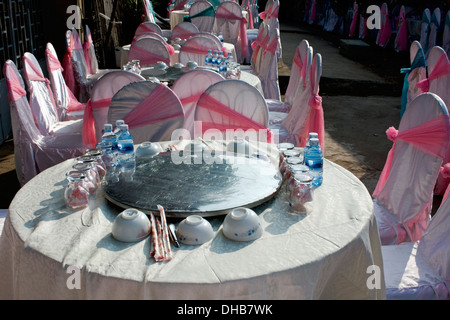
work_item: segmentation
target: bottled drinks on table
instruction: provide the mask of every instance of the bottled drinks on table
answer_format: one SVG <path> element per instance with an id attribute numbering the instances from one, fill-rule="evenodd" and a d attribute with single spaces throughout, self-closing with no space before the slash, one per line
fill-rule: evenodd
<path id="1" fill-rule="evenodd" d="M 120 133 L 117 140 L 118 156 L 119 163 L 123 171 L 124 170 L 130 170 L 134 169 L 136 164 L 135 159 L 134 144 L 132 136 L 129 131 L 128 125 L 124 124 L 120 126 Z"/>
<path id="2" fill-rule="evenodd" d="M 116 120 L 115 126 L 113 132 L 115 133 L 116 137 L 120 131 L 120 125 L 125 124 L 124 120 Z"/>
<path id="3" fill-rule="evenodd" d="M 89 203 L 89 188 L 86 179 L 85 175 L 79 171 L 73 170 L 66 174 L 67 183 L 66 187 L 64 191 L 64 198 L 66 203 L 69 208 L 76 209 L 81 209 L 87 207 Z"/>
<path id="4" fill-rule="evenodd" d="M 313 176 L 313 180 L 312 185 L 316 187 L 321 185 L 323 181 L 323 153 L 319 144 L 319 139 L 313 137 L 310 141 L 310 146 L 307 148 L 305 148 L 304 156 L 305 164 L 309 167 L 311 175 Z"/>
<path id="5" fill-rule="evenodd" d="M 113 130 L 113 128 L 112 124 L 105 124 L 104 127 L 104 131 L 101 138 L 101 143 L 107 143 L 105 144 L 111 143 L 112 149 L 114 152 L 117 148 L 117 137 Z"/>
<path id="6" fill-rule="evenodd" d="M 217 50 L 214 50 L 212 57 L 211 64 L 212 67 L 217 67 L 217 62 L 218 54 Z"/>
<path id="7" fill-rule="evenodd" d="M 213 55 L 212 54 L 212 50 L 210 49 L 209 48 L 206 56 L 205 59 L 205 65 L 208 66 L 212 66 L 212 59 Z"/>
<path id="8" fill-rule="evenodd" d="M 222 32 L 219 32 L 219 33 L 218 37 L 221 42 L 225 41 L 223 40 L 223 36 Z"/>
<path id="9" fill-rule="evenodd" d="M 224 59 L 223 53 L 222 51 L 218 51 L 217 57 L 217 61 L 216 63 L 218 67 L 219 69 L 221 64 Z"/>
<path id="10" fill-rule="evenodd" d="M 313 178 L 309 175 L 301 173 L 295 173 L 294 178 L 294 184 L 291 190 L 289 200 L 289 207 L 293 213 L 302 214 L 307 214 L 311 212 L 313 208 L 313 188 L 312 184 Z"/>
<path id="11" fill-rule="evenodd" d="M 318 140 L 318 133 L 312 132 L 310 132 L 308 138 L 308 139 L 305 145 L 305 149 L 310 146 L 310 140 L 313 138 L 317 138 Z"/>
<path id="12" fill-rule="evenodd" d="M 219 66 L 219 73 L 225 78 L 229 77 L 228 76 L 228 73 L 226 61 L 227 60 L 223 59 L 222 60 Z"/>

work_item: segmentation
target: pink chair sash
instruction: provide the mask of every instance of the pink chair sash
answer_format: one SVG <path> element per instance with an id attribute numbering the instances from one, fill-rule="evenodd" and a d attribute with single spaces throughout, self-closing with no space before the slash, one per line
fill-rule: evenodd
<path id="1" fill-rule="evenodd" d="M 278 47 L 279 37 L 276 37 L 272 39 L 272 41 L 267 44 L 265 48 L 264 55 L 267 52 L 269 52 L 274 55 L 276 52 Z"/>
<path id="2" fill-rule="evenodd" d="M 168 106 L 164 106 L 164 101 L 171 101 L 172 93 L 164 84 L 160 84 L 151 92 L 152 93 L 132 109 L 124 118 L 125 123 L 127 123 L 131 129 L 176 118 L 184 116 L 182 109 L 178 110 L 175 112 Z"/>
<path id="3" fill-rule="evenodd" d="M 170 59 L 163 57 L 157 55 L 142 48 L 138 46 L 134 46 L 133 45 L 132 50 L 136 52 L 137 54 L 136 58 L 139 60 L 141 65 L 149 65 L 161 61 L 165 62 L 166 64 L 170 64 Z"/>
<path id="4" fill-rule="evenodd" d="M 438 62 L 431 73 L 430 73 L 429 77 L 418 82 L 416 84 L 422 91 L 423 92 L 427 92 L 429 91 L 430 81 L 434 80 L 440 77 L 450 73 L 450 63 L 449 65 L 447 55 L 443 54 L 438 61 Z"/>
<path id="5" fill-rule="evenodd" d="M 184 9 L 184 6 L 186 1 L 183 1 L 181 2 L 171 11 L 176 10 Z"/>
<path id="6" fill-rule="evenodd" d="M 182 98 L 180 98 L 182 105 L 185 105 L 190 103 L 197 102 L 202 94 L 204 93 L 202 92 L 199 93 L 188 97 Z"/>
<path id="7" fill-rule="evenodd" d="M 402 51 L 406 51 L 408 48 L 408 42 L 407 33 L 408 29 L 407 28 L 408 20 L 406 19 L 403 11 L 400 12 L 399 22 L 400 26 L 399 27 L 398 35 L 397 50 Z"/>
<path id="8" fill-rule="evenodd" d="M 208 52 L 208 50 L 212 50 L 212 48 L 206 47 L 204 47 L 194 42 L 188 42 L 186 46 L 186 44 L 182 46 L 180 50 L 187 53 L 198 54 L 202 55 L 206 55 Z"/>
<path id="9" fill-rule="evenodd" d="M 382 8 L 381 13 L 381 14 L 385 16 L 385 20 L 383 26 L 382 24 L 381 29 L 379 32 L 378 44 L 382 46 L 386 46 L 389 41 L 392 33 L 391 25 L 388 13 L 384 10 Z"/>
<path id="10" fill-rule="evenodd" d="M 355 36 L 356 31 L 357 21 L 359 14 L 358 6 L 356 3 L 354 6 L 354 11 L 351 24 L 350 26 L 349 35 L 351 37 Z"/>
<path id="11" fill-rule="evenodd" d="M 447 163 L 440 169 L 440 173 L 443 177 L 445 179 L 450 179 L 450 163 Z M 449 184 L 446 189 L 445 193 L 444 193 L 442 201 L 444 201 L 448 196 L 450 192 L 450 184 Z"/>
<path id="12" fill-rule="evenodd" d="M 45 52 L 46 55 L 48 59 L 47 58 L 48 69 L 51 71 L 61 70 L 62 71 L 64 70 L 61 64 L 57 58 L 52 53 L 50 50 L 46 49 Z"/>
<path id="13" fill-rule="evenodd" d="M 316 8 L 317 2 L 314 0 L 313 0 L 312 4 L 311 11 L 310 21 L 313 22 L 315 21 L 316 15 Z"/>
<path id="14" fill-rule="evenodd" d="M 210 129 L 215 129 L 223 132 L 227 130 L 236 130 L 240 129 L 245 130 L 253 129 L 257 131 L 264 130 L 267 134 L 267 143 L 273 143 L 273 135 L 270 129 L 259 123 L 233 110 L 226 105 L 216 99 L 205 93 L 203 93 L 201 101 L 200 99 L 197 105 L 197 108 L 201 108 L 209 110 L 214 113 L 218 113 L 225 119 L 229 120 L 232 123 L 228 124 L 222 124 L 216 123 L 202 122 L 202 129 L 203 133 Z"/>
<path id="15" fill-rule="evenodd" d="M 385 183 L 389 175 L 394 157 L 395 149 L 397 140 L 401 140 L 412 144 L 416 147 L 424 151 L 444 159 L 448 147 L 449 125 L 449 115 L 443 115 L 413 128 L 399 133 L 394 127 L 390 127 L 386 132 L 388 139 L 394 142 L 392 147 L 388 154 L 386 162 L 372 197 L 377 198 Z"/>
<path id="16" fill-rule="evenodd" d="M 265 20 L 269 18 L 270 16 L 270 14 L 273 9 L 274 3 L 272 3 L 267 10 L 263 11 L 260 14 L 259 12 L 259 17 L 263 20 Z"/>
<path id="17" fill-rule="evenodd" d="M 180 31 L 181 30 L 177 31 L 176 37 L 179 37 L 181 39 L 187 39 L 195 35 L 196 35 L 196 33 L 186 30 L 182 30 Z"/>
<path id="18" fill-rule="evenodd" d="M 231 12 L 229 10 L 222 6 L 219 12 L 216 12 L 215 18 L 217 19 L 234 20 L 239 20 L 240 22 L 240 26 L 239 37 L 241 49 L 242 58 L 248 58 L 249 53 L 248 48 L 248 42 L 246 30 L 247 19 L 244 17 L 238 16 Z"/>
<path id="19" fill-rule="evenodd" d="M 264 37 L 265 38 L 262 38 L 254 49 L 254 56 L 257 57 L 260 49 L 265 49 L 266 46 L 270 38 L 270 36 L 268 32 Z M 256 42 L 255 40 L 254 44 Z"/>
<path id="20" fill-rule="evenodd" d="M 82 137 L 84 146 L 89 148 L 93 148 L 96 146 L 97 142 L 96 138 L 95 121 L 93 114 L 93 108 L 109 108 L 112 99 L 106 99 L 95 101 L 89 99 L 86 105 L 85 111 L 83 117 Z"/>
<path id="21" fill-rule="evenodd" d="M 74 72 L 71 60 L 72 54 L 72 50 L 68 47 L 62 61 L 62 70 L 64 79 L 66 83 L 66 84 L 71 91 L 76 94 L 76 92 L 77 88 L 75 79 Z"/>
<path id="22" fill-rule="evenodd" d="M 91 59 L 89 53 L 89 49 L 91 45 L 91 44 L 88 39 L 88 41 L 85 41 L 83 45 L 83 49 L 84 55 L 88 69 L 89 74 L 93 74 L 91 63 Z"/>
<path id="23" fill-rule="evenodd" d="M 249 29 L 254 29 L 254 27 L 252 15 L 252 11 L 250 7 L 250 3 L 248 1 L 245 5 L 245 8 L 248 13 L 249 17 Z"/>
<path id="24" fill-rule="evenodd" d="M 8 89 L 8 93 L 7 97 L 9 101 L 16 101 L 23 97 L 24 96 L 26 96 L 26 92 L 25 90 L 15 78 L 14 82 L 13 80 L 6 79 L 6 81 Z"/>

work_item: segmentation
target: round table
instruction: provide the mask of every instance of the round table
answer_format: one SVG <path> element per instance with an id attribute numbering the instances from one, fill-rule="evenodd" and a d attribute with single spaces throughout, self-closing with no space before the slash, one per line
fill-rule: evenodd
<path id="1" fill-rule="evenodd" d="M 10 206 L 0 241 L 0 299 L 188 299 L 224 300 L 232 299 L 385 299 L 385 293 L 380 240 L 372 208 L 372 199 L 363 184 L 347 170 L 329 161 L 324 160 L 324 181 L 322 186 L 315 190 L 314 209 L 309 215 L 292 215 L 281 190 L 274 198 L 253 209 L 260 217 L 263 230 L 262 237 L 251 242 L 235 242 L 227 239 L 222 232 L 223 215 L 209 218 L 215 233 L 214 238 L 203 245 L 173 247 L 173 259 L 167 263 L 155 262 L 151 255 L 151 236 L 137 243 L 123 243 L 114 239 L 111 234 L 113 220 L 122 209 L 112 204 L 100 195 L 84 210 L 69 210 L 64 203 L 63 192 L 66 184 L 65 175 L 75 160 L 68 160 L 41 173 L 20 189 Z M 269 145 L 261 143 L 252 146 L 263 152 L 274 165 L 278 165 L 278 149 Z M 218 141 L 206 144 L 218 151 L 226 145 Z M 378 270 L 375 286 L 368 285 L 373 274 L 371 270 Z M 176 142 L 160 142 L 164 149 Z M 173 196 L 188 191 L 173 189 Z"/>

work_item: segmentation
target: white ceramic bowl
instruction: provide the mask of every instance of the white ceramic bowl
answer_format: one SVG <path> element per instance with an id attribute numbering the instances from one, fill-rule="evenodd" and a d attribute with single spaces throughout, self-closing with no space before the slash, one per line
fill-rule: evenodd
<path id="1" fill-rule="evenodd" d="M 251 154 L 251 148 L 249 143 L 247 140 L 239 138 L 235 138 L 234 140 L 227 144 L 227 151 L 248 156 L 252 155 Z"/>
<path id="2" fill-rule="evenodd" d="M 194 61 L 189 61 L 186 63 L 186 67 L 187 67 L 192 70 L 192 69 L 196 69 L 198 66 L 198 64 Z"/>
<path id="3" fill-rule="evenodd" d="M 231 240 L 244 242 L 245 241 L 252 241 L 257 239 L 261 237 L 263 232 L 259 217 L 253 210 L 246 208 L 237 208 L 228 213 L 224 220 L 223 225 L 223 232 L 226 237 Z"/>
<path id="4" fill-rule="evenodd" d="M 163 151 L 161 147 L 158 143 L 146 142 L 142 142 L 136 150 L 136 157 L 139 158 L 150 158 L 155 156 L 159 154 L 159 153 Z"/>
<path id="5" fill-rule="evenodd" d="M 155 65 L 155 69 L 157 69 L 164 70 L 168 68 L 168 67 L 166 63 L 162 61 L 158 61 Z"/>
<path id="6" fill-rule="evenodd" d="M 124 242 L 136 242 L 141 240 L 145 238 L 150 234 L 151 228 L 151 224 L 149 219 L 146 214 L 136 209 L 127 209 L 120 213 L 115 219 L 112 228 L 112 234 L 115 239 Z"/>
<path id="7" fill-rule="evenodd" d="M 209 241 L 213 238 L 214 234 L 213 229 L 211 225 L 207 220 L 200 216 L 196 215 L 191 215 L 180 222 L 177 228 L 176 234 L 179 241 L 184 244 L 189 245 L 199 245 Z"/>

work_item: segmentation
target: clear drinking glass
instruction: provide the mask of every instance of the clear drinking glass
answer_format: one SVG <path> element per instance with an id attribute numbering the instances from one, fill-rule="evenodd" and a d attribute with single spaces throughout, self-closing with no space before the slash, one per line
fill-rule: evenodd
<path id="1" fill-rule="evenodd" d="M 289 204 L 290 208 L 293 213 L 300 214 L 306 214 L 310 213 L 313 209 L 313 197 L 312 176 L 304 174 L 295 174 L 294 179 L 294 185 L 290 193 Z"/>
<path id="2" fill-rule="evenodd" d="M 87 207 L 89 202 L 89 187 L 87 182 L 86 177 L 83 173 L 79 171 L 74 170 L 70 171 L 66 174 L 67 183 L 68 182 L 64 192 L 64 198 L 66 203 L 70 208 L 75 209 L 79 209 Z"/>

